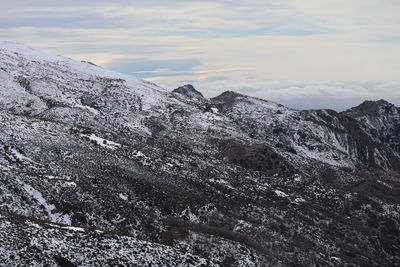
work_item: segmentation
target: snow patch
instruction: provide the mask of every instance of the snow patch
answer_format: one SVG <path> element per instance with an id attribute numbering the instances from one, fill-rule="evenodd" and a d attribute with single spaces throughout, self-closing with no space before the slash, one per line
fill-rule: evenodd
<path id="1" fill-rule="evenodd" d="M 15 159 L 17 159 L 21 161 L 27 161 L 37 165 L 42 165 L 34 161 L 28 157 L 27 157 L 14 148 L 10 148 L 12 149 L 10 150 L 12 155 L 13 155 Z"/>
<path id="2" fill-rule="evenodd" d="M 213 107 L 211 109 L 212 114 L 213 113 L 218 114 L 219 112 L 217 108 Z"/>
<path id="3" fill-rule="evenodd" d="M 120 147 L 121 145 L 121 144 L 99 137 L 94 134 L 89 135 L 83 134 L 81 134 L 81 136 L 89 139 L 90 140 L 94 141 L 99 145 L 108 149 L 110 149 L 114 150 Z"/>
<path id="4" fill-rule="evenodd" d="M 84 105 L 76 103 L 74 107 L 75 107 L 87 110 L 92 113 L 96 115 L 99 115 L 100 114 L 98 110 L 94 108 Z"/>
<path id="5" fill-rule="evenodd" d="M 43 196 L 42 193 L 35 189 L 30 185 L 18 180 L 18 181 L 23 187 L 26 192 L 41 205 L 44 207 L 48 215 L 49 219 L 53 222 L 55 222 L 67 224 L 71 224 L 71 219 L 70 221 L 69 215 L 65 215 L 58 213 L 53 212 L 56 208 L 53 204 L 49 204 Z"/>
<path id="6" fill-rule="evenodd" d="M 68 230 L 81 232 L 85 232 L 85 229 L 80 227 L 70 226 L 61 226 L 54 224 L 47 224 L 50 226 L 65 230 Z"/>
<path id="7" fill-rule="evenodd" d="M 287 197 L 290 195 L 288 195 L 282 191 L 278 190 L 274 190 L 275 194 L 279 197 Z"/>
<path id="8" fill-rule="evenodd" d="M 182 217 L 186 218 L 190 221 L 195 223 L 199 223 L 200 221 L 197 216 L 193 213 L 191 211 L 189 207 L 187 208 L 186 209 L 182 211 L 181 216 Z"/>
<path id="9" fill-rule="evenodd" d="M 122 193 L 119 193 L 118 196 L 119 198 L 125 201 L 129 200 L 128 199 L 128 196 Z"/>
<path id="10" fill-rule="evenodd" d="M 238 232 L 236 231 L 240 231 L 244 229 L 248 229 L 252 227 L 252 225 L 246 221 L 242 220 L 238 220 L 238 222 L 234 227 L 233 231 Z"/>
<path id="11" fill-rule="evenodd" d="M 234 189 L 234 187 L 232 187 L 230 183 L 224 180 L 225 179 L 217 178 L 218 179 L 210 178 L 212 179 L 207 180 L 212 183 L 216 183 L 227 187 L 231 189 Z"/>
<path id="12" fill-rule="evenodd" d="M 75 187 L 78 185 L 74 182 L 65 182 L 63 185 L 63 186 L 68 187 Z"/>
<path id="13" fill-rule="evenodd" d="M 295 203 L 302 203 L 307 201 L 303 198 L 301 197 L 300 197 L 299 197 L 295 199 L 294 202 Z"/>

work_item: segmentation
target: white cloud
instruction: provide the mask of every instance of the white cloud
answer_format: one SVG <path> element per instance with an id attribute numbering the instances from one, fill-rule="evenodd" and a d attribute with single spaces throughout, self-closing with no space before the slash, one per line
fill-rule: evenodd
<path id="1" fill-rule="evenodd" d="M 375 100 L 384 99 L 400 107 L 400 83 L 388 82 L 343 82 L 321 81 L 273 81 L 273 80 L 249 83 L 233 83 L 228 80 L 221 80 L 219 81 L 210 81 L 194 82 L 193 85 L 207 97 L 214 97 L 225 91 L 229 90 L 277 102 L 296 109 L 322 109 L 320 108 L 334 109 L 340 111 L 358 105 L 366 100 Z M 173 84 L 164 84 L 165 87 L 171 90 L 177 85 Z"/>

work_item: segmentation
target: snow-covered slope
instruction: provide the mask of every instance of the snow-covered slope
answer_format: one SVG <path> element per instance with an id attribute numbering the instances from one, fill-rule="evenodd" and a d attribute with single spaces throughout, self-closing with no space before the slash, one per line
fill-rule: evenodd
<path id="1" fill-rule="evenodd" d="M 397 112 L 397 108 L 390 104 L 389 111 L 382 112 L 374 117 L 369 117 L 373 122 L 366 118 L 359 116 L 351 110 L 344 112 L 340 114 L 332 110 L 309 110 L 301 111 L 289 109 L 279 104 L 264 100 L 241 95 L 233 92 L 226 92 L 212 100 L 224 114 L 240 125 L 242 131 L 246 132 L 250 137 L 260 142 L 266 143 L 277 150 L 281 154 L 289 158 L 294 162 L 304 163 L 303 159 L 312 159 L 335 166 L 355 168 L 359 165 L 369 166 L 374 164 L 386 169 L 399 169 L 398 138 L 398 128 L 400 116 Z M 386 146 L 384 139 L 389 138 L 394 151 Z M 367 121 L 364 125 L 359 125 L 356 120 Z M 379 136 L 374 132 L 381 131 Z"/>
<path id="2" fill-rule="evenodd" d="M 134 77 L 105 70 L 88 62 L 79 62 L 59 56 L 52 56 L 15 43 L 0 42 L 0 54 L 1 62 L 0 77 L 5 81 L 1 85 L 1 107 L 17 114 L 25 114 L 29 113 L 53 120 L 61 119 L 63 121 L 97 124 L 97 117 L 117 118 L 110 122 L 102 120 L 100 124 L 104 127 L 111 123 L 111 128 L 116 126 L 131 128 L 138 127 L 138 122 L 134 118 L 138 110 L 144 110 L 160 105 L 160 99 L 165 97 L 167 92 L 162 88 Z"/>
<path id="3" fill-rule="evenodd" d="M 23 217 L 13 214 L 6 214 L 0 213 L 0 236 L 2 240 L 0 247 L 1 263 L 7 266 L 127 266 L 216 266 L 211 262 L 188 253 L 184 253 L 170 247 L 142 241 L 131 237 L 114 235 L 95 230 L 48 223 Z"/>
<path id="4" fill-rule="evenodd" d="M 228 91 L 209 100 L 188 84 L 171 92 L 137 78 L 108 71 L 92 64 L 46 54 L 16 43 L 0 41 L 0 234 L 12 237 L 0 247 L 0 265 L 25 264 L 29 259 L 23 255 L 27 250 L 37 265 L 69 263 L 81 266 L 91 266 L 93 258 L 110 265 L 191 265 L 255 266 L 388 265 L 399 264 L 397 249 L 400 245 L 399 154 L 399 109 L 385 101 L 371 102 L 341 113 L 330 110 L 294 110 L 273 102 Z"/>

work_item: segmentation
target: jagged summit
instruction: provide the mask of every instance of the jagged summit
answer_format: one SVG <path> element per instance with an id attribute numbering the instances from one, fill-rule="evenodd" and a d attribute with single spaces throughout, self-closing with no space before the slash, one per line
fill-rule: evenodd
<path id="1" fill-rule="evenodd" d="M 230 109 L 235 103 L 238 97 L 244 97 L 244 95 L 238 93 L 233 91 L 226 91 L 221 94 L 215 97 L 210 99 L 217 107 L 221 112 L 224 112 Z"/>
<path id="2" fill-rule="evenodd" d="M 379 100 L 377 101 L 365 101 L 359 105 L 343 112 L 344 115 L 355 119 L 364 127 L 366 132 L 373 138 L 385 143 L 398 153 L 400 153 L 400 109 L 393 104 L 385 100 Z M 400 169 L 400 161 L 393 165 Z"/>
<path id="3" fill-rule="evenodd" d="M 242 97 L 245 95 L 236 92 L 234 91 L 230 91 L 228 90 L 213 98 L 211 98 L 215 100 L 222 99 L 229 99 L 238 97 Z"/>
<path id="4" fill-rule="evenodd" d="M 382 100 L 372 101 L 368 101 L 370 100 L 365 101 L 359 105 L 348 110 L 344 113 L 351 114 L 354 116 L 361 116 L 365 115 L 378 117 L 377 116 L 391 115 L 398 114 L 398 108 L 393 104 L 385 100 L 381 99 Z"/>
<path id="5" fill-rule="evenodd" d="M 226 91 L 215 97 L 211 98 L 211 101 L 221 103 L 232 103 L 236 98 L 241 97 L 245 97 L 245 96 L 241 94 L 234 91 Z"/>
<path id="6" fill-rule="evenodd" d="M 186 84 L 186 85 L 179 87 L 173 90 L 172 92 L 175 93 L 181 94 L 188 97 L 195 98 L 204 98 L 204 97 L 201 92 L 197 91 L 191 84 Z"/>
<path id="7" fill-rule="evenodd" d="M 279 114 L 286 113 L 292 110 L 280 104 L 270 101 L 258 98 L 245 95 L 232 91 L 226 91 L 216 97 L 210 99 L 211 102 L 214 103 L 221 112 L 245 113 L 251 116 L 260 116 L 260 114 Z"/>

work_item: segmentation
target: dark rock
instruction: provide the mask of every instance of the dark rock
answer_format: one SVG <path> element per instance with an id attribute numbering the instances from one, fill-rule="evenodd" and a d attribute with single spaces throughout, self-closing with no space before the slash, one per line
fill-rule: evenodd
<path id="1" fill-rule="evenodd" d="M 183 95 L 187 97 L 194 98 L 204 98 L 204 96 L 191 85 L 189 84 L 182 86 L 177 88 L 172 91 L 173 93 L 177 93 Z"/>

